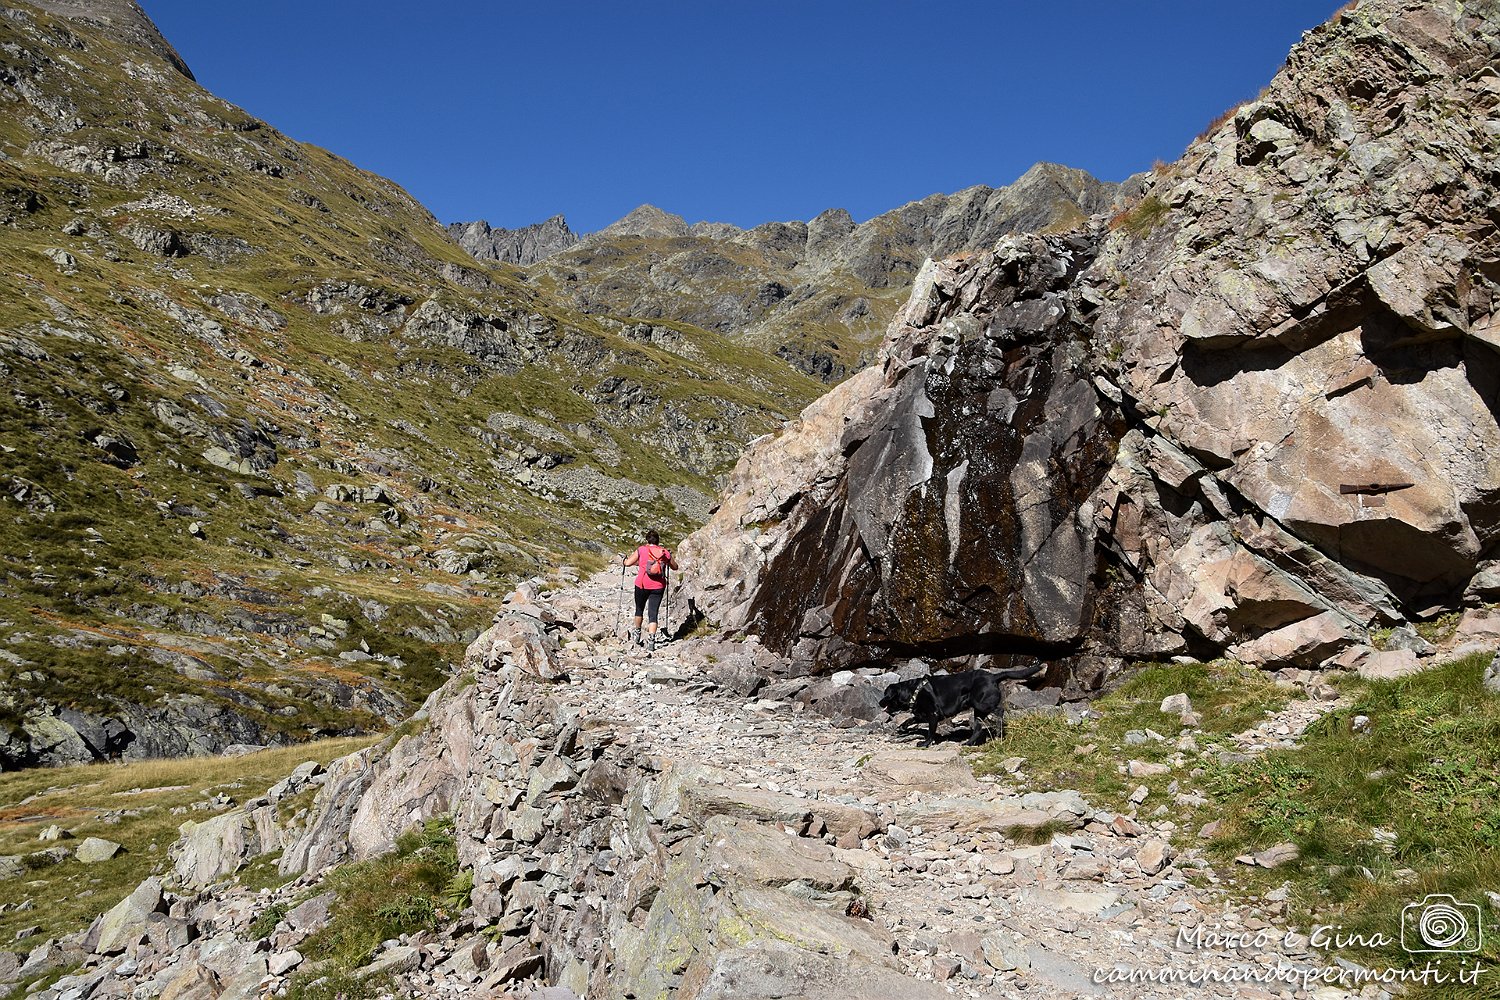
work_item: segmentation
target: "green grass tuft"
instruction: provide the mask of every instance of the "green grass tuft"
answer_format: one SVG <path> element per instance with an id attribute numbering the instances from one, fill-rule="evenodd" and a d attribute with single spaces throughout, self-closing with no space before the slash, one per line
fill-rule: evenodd
<path id="1" fill-rule="evenodd" d="M 304 974 L 294 980 L 289 996 L 307 998 L 329 995 L 313 981 L 329 974 L 346 979 L 370 960 L 381 941 L 435 927 L 453 912 L 450 901 L 461 881 L 451 818 L 439 818 L 399 835 L 393 853 L 342 867 L 331 873 L 325 884 L 337 894 L 329 924 L 304 942 L 302 950 L 309 958 L 329 963 L 315 974 Z"/>
<path id="2" fill-rule="evenodd" d="M 1123 230 L 1138 238 L 1145 238 L 1165 219 L 1171 208 L 1158 196 L 1152 194 L 1145 197 L 1135 204 L 1114 216 L 1110 221 L 1110 229 L 1115 230 Z"/>
<path id="3" fill-rule="evenodd" d="M 261 940 L 267 938 L 274 932 L 277 925 L 290 912 L 290 907 L 284 903 L 274 903 L 260 912 L 249 928 L 249 935 L 252 940 Z"/>
<path id="4" fill-rule="evenodd" d="M 1003 760 L 1017 756 L 1027 759 L 1026 771 L 1034 785 L 1041 788 L 1072 787 L 1097 795 L 1101 804 L 1125 810 L 1127 796 L 1140 783 L 1155 791 L 1173 781 L 1174 774 L 1137 780 L 1117 773 L 1117 764 L 1129 759 L 1160 763 L 1176 752 L 1175 739 L 1181 730 L 1178 717 L 1160 712 L 1161 701 L 1171 694 L 1186 693 L 1202 719 L 1199 742 L 1204 744 L 1250 727 L 1287 701 L 1287 694 L 1261 672 L 1226 660 L 1212 663 L 1160 664 L 1143 667 L 1091 706 L 1102 717 L 1074 725 L 1059 713 L 1024 713 L 1009 719 L 1006 739 L 988 744 L 974 759 L 978 773 L 997 773 Z M 1153 730 L 1167 739 L 1130 745 L 1125 742 L 1127 732 Z M 1094 746 L 1092 753 L 1078 753 L 1078 749 Z"/>
<path id="5" fill-rule="evenodd" d="M 1056 834 L 1069 833 L 1075 829 L 1074 824 L 1061 820 L 1049 820 L 1038 825 L 1010 827 L 1006 832 L 1009 837 L 1019 843 L 1030 845 L 1039 845 L 1049 843 Z"/>

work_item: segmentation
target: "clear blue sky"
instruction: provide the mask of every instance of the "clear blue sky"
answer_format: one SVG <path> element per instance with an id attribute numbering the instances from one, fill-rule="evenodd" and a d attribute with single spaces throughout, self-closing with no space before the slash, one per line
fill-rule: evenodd
<path id="1" fill-rule="evenodd" d="M 592 232 L 646 201 L 687 217 L 747 225 L 808 217 L 841 206 L 860 220 L 930 194 L 1010 182 L 1038 159 L 1066 163 L 1112 181 L 1178 155 L 1210 119 L 1268 83 L 1301 33 L 1330 16 L 1341 0 L 1260 0 L 1256 4 L 1184 0 L 917 3 L 892 0 L 713 0 L 625 3 L 492 0 L 259 0 L 255 3 L 141 0 L 205 87 L 302 141 L 319 144 L 403 185 L 445 222 L 482 218 L 512 228 L 562 212 L 576 231 Z"/>

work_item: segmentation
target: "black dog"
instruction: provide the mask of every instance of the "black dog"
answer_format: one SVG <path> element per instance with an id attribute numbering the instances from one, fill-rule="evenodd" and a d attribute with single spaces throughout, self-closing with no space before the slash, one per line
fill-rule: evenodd
<path id="1" fill-rule="evenodd" d="M 1030 677 L 1042 670 L 1045 664 L 1039 663 L 1029 667 L 1000 671 L 973 670 L 951 675 L 935 675 L 896 682 L 886 688 L 879 702 L 881 708 L 890 716 L 905 710 L 913 715 L 911 722 L 928 724 L 928 743 L 935 741 L 937 724 L 968 709 L 973 710 L 974 730 L 967 744 L 978 745 L 988 739 L 1002 739 L 1005 731 L 1003 680 Z M 992 716 L 995 729 L 990 733 Z"/>

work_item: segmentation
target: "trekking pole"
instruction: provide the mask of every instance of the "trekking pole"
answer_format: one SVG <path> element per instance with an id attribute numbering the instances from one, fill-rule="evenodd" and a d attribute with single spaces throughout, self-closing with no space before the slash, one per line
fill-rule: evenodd
<path id="1" fill-rule="evenodd" d="M 617 587 L 617 597 L 616 614 L 612 633 L 612 637 L 617 640 L 619 636 L 619 623 L 621 619 L 623 603 L 624 581 L 626 573 L 623 556 L 622 558 L 620 572 L 620 582 Z"/>
<path id="2" fill-rule="evenodd" d="M 671 639 L 670 623 L 671 603 L 671 593 L 672 589 L 670 571 L 668 569 L 664 583 L 665 590 L 664 597 L 664 621 L 663 630 L 667 640 Z"/>

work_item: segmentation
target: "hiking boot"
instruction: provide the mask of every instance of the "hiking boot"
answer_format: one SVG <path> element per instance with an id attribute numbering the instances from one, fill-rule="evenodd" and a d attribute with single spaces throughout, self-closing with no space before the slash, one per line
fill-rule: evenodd
<path id="1" fill-rule="evenodd" d="M 627 634 L 627 645 L 632 646 L 641 644 L 642 638 L 640 629 L 630 629 Z"/>
<path id="2" fill-rule="evenodd" d="M 649 634 L 647 641 L 647 649 L 648 653 L 654 652 L 657 644 L 657 634 L 653 632 Z"/>

